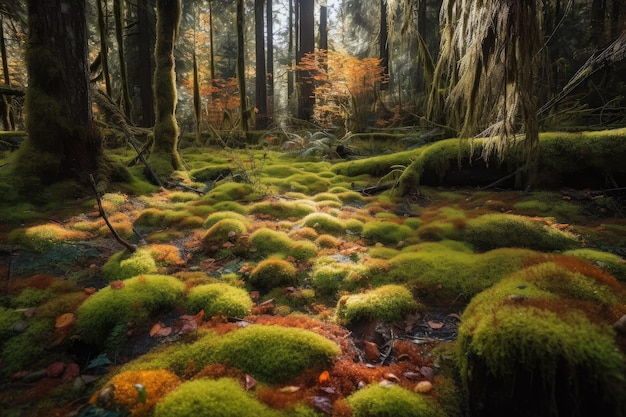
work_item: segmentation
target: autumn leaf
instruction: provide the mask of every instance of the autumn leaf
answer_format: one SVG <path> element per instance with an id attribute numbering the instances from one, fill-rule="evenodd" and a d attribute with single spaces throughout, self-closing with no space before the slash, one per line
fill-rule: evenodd
<path id="1" fill-rule="evenodd" d="M 111 288 L 114 289 L 121 289 L 125 287 L 125 285 L 124 281 L 118 280 L 117 281 L 113 281 L 110 285 Z"/>
<path id="2" fill-rule="evenodd" d="M 248 391 L 255 387 L 257 383 L 256 379 L 251 376 L 247 374 L 245 376 L 245 387 L 246 391 Z"/>
<path id="3" fill-rule="evenodd" d="M 328 383 L 330 380 L 330 375 L 329 371 L 325 370 L 320 374 L 318 378 L 318 382 L 319 384 Z"/>
<path id="4" fill-rule="evenodd" d="M 444 323 L 442 322 L 432 321 L 428 321 L 427 323 L 430 328 L 434 330 L 436 330 L 440 329 L 444 327 Z"/>
<path id="5" fill-rule="evenodd" d="M 55 324 L 55 328 L 60 329 L 64 329 L 69 327 L 75 323 L 76 321 L 75 315 L 72 313 L 66 313 L 57 317 Z"/>
<path id="6" fill-rule="evenodd" d="M 173 328 L 165 326 L 162 323 L 158 322 L 151 328 L 150 333 L 149 333 L 151 337 L 165 337 L 171 334 Z"/>

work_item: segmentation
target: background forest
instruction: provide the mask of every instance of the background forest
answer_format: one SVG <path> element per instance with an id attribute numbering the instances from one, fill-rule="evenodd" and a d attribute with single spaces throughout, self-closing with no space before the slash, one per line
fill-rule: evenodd
<path id="1" fill-rule="evenodd" d="M 0 416 L 135 417 L 240 416 L 306 417 L 404 417 L 597 416 L 626 417 L 626 80 L 626 6 L 622 0 L 89 0 L 0 0 L 0 53 L 2 59 L 0 157 Z"/>

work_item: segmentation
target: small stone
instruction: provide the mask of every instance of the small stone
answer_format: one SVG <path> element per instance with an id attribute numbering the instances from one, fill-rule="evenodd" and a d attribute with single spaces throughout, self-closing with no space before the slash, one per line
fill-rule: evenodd
<path id="1" fill-rule="evenodd" d="M 422 366 L 420 369 L 420 373 L 428 380 L 432 380 L 434 376 L 434 369 L 430 367 L 426 366 Z"/>
<path id="2" fill-rule="evenodd" d="M 18 320 L 12 327 L 13 331 L 17 333 L 21 333 L 25 331 L 28 326 L 28 324 L 27 322 L 23 320 Z"/>
<path id="3" fill-rule="evenodd" d="M 429 381 L 421 381 L 415 385 L 414 391 L 418 393 L 427 393 L 431 391 L 433 387 L 433 384 Z"/>
<path id="4" fill-rule="evenodd" d="M 617 333 L 624 335 L 626 335 L 626 314 L 625 314 L 613 324 L 613 327 Z"/>

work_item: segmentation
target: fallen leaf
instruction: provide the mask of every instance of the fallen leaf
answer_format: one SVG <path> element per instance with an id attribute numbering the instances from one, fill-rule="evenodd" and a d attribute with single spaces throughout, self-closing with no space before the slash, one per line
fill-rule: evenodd
<path id="1" fill-rule="evenodd" d="M 422 366 L 419 371 L 426 379 L 431 380 L 433 379 L 434 375 L 434 369 L 430 367 L 426 366 Z"/>
<path id="2" fill-rule="evenodd" d="M 83 292 L 88 295 L 92 295 L 93 294 L 97 291 L 96 288 L 92 287 L 88 287 L 83 289 Z"/>
<path id="3" fill-rule="evenodd" d="M 384 376 L 385 379 L 395 383 L 400 383 L 400 380 L 395 374 L 391 373 L 386 373 Z"/>
<path id="4" fill-rule="evenodd" d="M 66 363 L 58 361 L 60 362 L 55 362 L 51 364 L 46 367 L 46 376 L 50 378 L 53 378 L 61 376 L 61 375 L 64 371 L 66 367 Z"/>
<path id="5" fill-rule="evenodd" d="M 125 287 L 125 285 L 124 281 L 119 280 L 111 282 L 110 287 L 113 289 L 121 289 Z"/>
<path id="6" fill-rule="evenodd" d="M 69 363 L 65 368 L 65 369 L 61 378 L 65 382 L 73 381 L 72 380 L 80 375 L 80 368 L 78 364 L 74 363 Z"/>
<path id="7" fill-rule="evenodd" d="M 183 321 L 182 325 L 179 330 L 178 333 L 182 335 L 185 334 L 191 333 L 197 330 L 198 325 L 197 324 L 194 320 L 185 320 L 187 321 Z"/>
<path id="8" fill-rule="evenodd" d="M 444 323 L 442 322 L 432 321 L 428 321 L 427 323 L 430 328 L 434 330 L 436 330 L 440 329 L 444 327 Z"/>
<path id="9" fill-rule="evenodd" d="M 171 334 L 172 330 L 172 328 L 168 326 L 164 326 L 162 323 L 158 322 L 151 328 L 150 333 L 149 333 L 151 337 L 165 337 Z"/>
<path id="10" fill-rule="evenodd" d="M 296 386 L 286 386 L 279 389 L 279 392 L 288 393 L 292 393 L 296 392 L 300 390 L 300 387 Z"/>
<path id="11" fill-rule="evenodd" d="M 255 387 L 257 383 L 256 379 L 251 376 L 247 374 L 245 376 L 245 387 L 246 391 L 248 391 Z"/>
<path id="12" fill-rule="evenodd" d="M 330 375 L 329 371 L 325 370 L 320 374 L 318 378 L 318 382 L 319 384 L 323 384 L 329 382 L 330 380 Z"/>
<path id="13" fill-rule="evenodd" d="M 57 317 L 55 324 L 56 329 L 64 329 L 69 327 L 75 323 L 76 319 L 74 314 L 72 313 L 66 313 Z"/>
<path id="14" fill-rule="evenodd" d="M 364 349 L 365 359 L 370 362 L 378 362 L 378 361 L 380 357 L 380 352 L 378 347 L 376 343 L 370 342 L 364 342 Z"/>
<path id="15" fill-rule="evenodd" d="M 321 396 L 314 396 L 310 398 L 311 404 L 316 408 L 326 414 L 331 415 L 333 414 L 333 408 L 331 399 L 327 397 Z"/>

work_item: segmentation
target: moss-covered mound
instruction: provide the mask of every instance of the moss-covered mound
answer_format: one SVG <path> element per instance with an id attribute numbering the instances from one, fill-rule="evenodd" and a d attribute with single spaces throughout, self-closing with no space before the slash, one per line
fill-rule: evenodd
<path id="1" fill-rule="evenodd" d="M 562 257 L 521 270 L 475 297 L 464 312 L 458 340 L 461 375 L 468 393 L 471 413 L 484 416 L 519 415 L 571 415 L 575 416 L 600 415 L 620 416 L 626 412 L 626 365 L 615 339 L 615 334 L 610 325 L 624 313 L 624 291 L 614 279 L 591 266 L 586 269 L 583 263 L 571 258 Z"/>
<path id="2" fill-rule="evenodd" d="M 221 316 L 244 317 L 250 313 L 253 305 L 252 301 L 249 296 L 248 292 L 244 289 L 235 287 L 225 283 L 215 283 L 196 286 L 189 291 L 187 298 L 187 306 L 191 313 L 195 314 L 203 310 L 205 317 Z"/>
<path id="3" fill-rule="evenodd" d="M 251 272 L 248 281 L 253 288 L 268 290 L 278 287 L 285 286 L 292 286 L 297 284 L 296 277 L 297 272 L 295 267 L 288 261 L 278 258 L 269 258 L 260 262 Z"/>
<path id="4" fill-rule="evenodd" d="M 141 275 L 122 281 L 116 281 L 89 297 L 77 310 L 76 332 L 84 342 L 103 346 L 111 335 L 126 335 L 128 323 L 139 324 L 154 314 L 171 309 L 182 303 L 184 297 L 185 285 L 174 277 L 159 275 Z"/>
<path id="5" fill-rule="evenodd" d="M 215 380 L 201 379 L 185 382 L 167 396 L 157 405 L 154 413 L 154 417 L 191 417 L 200 416 L 223 417 L 281 417 L 281 413 L 270 408 L 256 399 L 244 390 L 236 380 L 226 378 Z"/>
<path id="6" fill-rule="evenodd" d="M 260 258 L 265 258 L 275 254 L 281 257 L 291 256 L 298 260 L 307 260 L 316 256 L 318 251 L 317 247 L 314 243 L 307 240 L 292 240 L 286 233 L 263 227 L 257 230 L 250 235 L 250 242 L 254 252 L 251 254 Z"/>
<path id="7" fill-rule="evenodd" d="M 239 369 L 252 375 L 259 380 L 270 383 L 280 383 L 299 375 L 306 370 L 315 367 L 322 368 L 328 364 L 330 360 L 340 352 L 339 347 L 331 341 L 315 333 L 304 329 L 275 326 L 251 325 L 245 328 L 224 335 L 215 347 L 214 360 Z"/>
<path id="8" fill-rule="evenodd" d="M 390 322 L 402 319 L 406 314 L 417 311 L 420 306 L 414 299 L 413 295 L 406 287 L 399 285 L 386 285 L 362 294 L 358 294 L 348 295 L 341 297 L 337 304 L 336 313 L 336 317 L 337 321 L 343 324 L 348 325 L 362 319 L 367 320 L 376 320 Z"/>
<path id="9" fill-rule="evenodd" d="M 399 386 L 391 386 L 389 387 L 376 385 L 372 385 L 355 392 L 346 399 L 351 408 L 353 417 L 381 417 L 385 416 L 402 417 L 445 417 L 446 415 L 442 410 L 437 408 L 435 404 L 428 398 L 420 394 L 414 393 L 406 389 Z"/>

